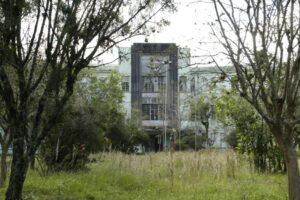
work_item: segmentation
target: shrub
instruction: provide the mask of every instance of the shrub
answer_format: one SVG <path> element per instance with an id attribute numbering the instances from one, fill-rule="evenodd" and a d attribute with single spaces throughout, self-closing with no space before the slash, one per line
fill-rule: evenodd
<path id="1" fill-rule="evenodd" d="M 63 119 L 62 122 L 55 127 L 50 131 L 54 132 L 48 136 L 45 140 L 41 147 L 41 156 L 46 165 L 47 165 L 48 171 L 65 171 L 76 170 L 84 168 L 88 160 L 88 155 L 92 152 L 96 152 L 100 150 L 104 147 L 104 139 L 102 134 L 97 131 L 97 127 L 89 116 L 87 111 L 76 108 L 69 107 L 66 115 Z"/>

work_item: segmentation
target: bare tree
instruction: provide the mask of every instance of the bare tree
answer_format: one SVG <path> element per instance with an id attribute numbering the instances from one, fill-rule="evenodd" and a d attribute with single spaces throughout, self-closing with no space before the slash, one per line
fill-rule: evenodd
<path id="1" fill-rule="evenodd" d="M 229 0 L 225 1 L 217 0 L 212 0 L 217 18 L 217 26 L 212 26 L 213 32 L 226 51 L 226 54 L 234 67 L 236 72 L 236 78 L 231 79 L 231 81 L 242 97 L 246 99 L 257 111 L 261 115 L 268 125 L 278 144 L 284 156 L 286 162 L 288 174 L 288 190 L 290 200 L 300 200 L 299 179 L 299 172 L 293 131 L 295 127 L 300 121 L 300 117 L 297 111 L 299 103 L 300 53 L 299 37 L 300 19 L 300 5 L 299 1 L 293 0 L 255 0 L 235 1 Z"/>
<path id="2" fill-rule="evenodd" d="M 22 190 L 28 167 L 29 160 L 33 157 L 41 142 L 63 113 L 63 108 L 73 92 L 73 87 L 79 72 L 86 67 L 94 59 L 104 54 L 120 42 L 136 35 L 142 34 L 143 29 L 148 21 L 161 10 L 173 8 L 170 0 L 62 0 L 17 0 L 0 0 L 0 95 L 4 102 L 12 140 L 13 153 L 10 180 L 6 194 L 6 200 L 18 200 L 22 198 Z"/>

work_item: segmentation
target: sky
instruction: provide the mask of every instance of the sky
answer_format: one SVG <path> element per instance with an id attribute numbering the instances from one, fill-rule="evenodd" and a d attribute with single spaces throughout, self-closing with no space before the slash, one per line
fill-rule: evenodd
<path id="1" fill-rule="evenodd" d="M 204 65 L 208 62 L 208 58 L 210 54 L 215 53 L 217 48 L 210 34 L 211 30 L 207 23 L 211 22 L 215 19 L 214 14 L 213 4 L 209 0 L 205 1 L 200 0 L 175 0 L 177 7 L 177 11 L 173 13 L 164 12 L 157 15 L 152 21 L 159 21 L 163 17 L 169 21 L 170 25 L 164 27 L 158 32 L 152 34 L 147 38 L 149 43 L 176 43 L 178 46 L 183 47 L 190 48 L 192 57 L 198 57 L 196 58 L 191 58 L 191 63 L 200 63 L 200 65 Z M 145 36 L 133 38 L 127 41 L 122 42 L 119 46 L 122 47 L 130 47 L 133 43 L 138 42 L 145 42 Z M 201 59 L 205 56 L 205 60 Z"/>

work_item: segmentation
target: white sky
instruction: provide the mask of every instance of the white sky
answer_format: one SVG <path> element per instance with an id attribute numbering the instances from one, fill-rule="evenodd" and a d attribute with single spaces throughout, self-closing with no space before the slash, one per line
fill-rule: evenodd
<path id="1" fill-rule="evenodd" d="M 205 4 L 205 0 L 197 3 L 197 0 L 175 0 L 177 7 L 177 12 L 171 13 L 161 13 L 155 17 L 153 21 L 157 20 L 158 22 L 162 16 L 169 21 L 171 25 L 163 27 L 158 33 L 153 33 L 147 38 L 149 43 L 176 43 L 178 46 L 190 48 L 192 57 L 195 56 L 203 56 L 216 53 L 216 46 L 213 42 L 213 40 L 210 36 L 211 31 L 207 23 L 211 22 L 215 19 L 214 15 L 214 11 L 213 4 L 208 0 Z M 130 47 L 133 43 L 138 42 L 145 42 L 145 37 L 136 37 L 131 39 L 120 44 L 121 47 Z M 197 59 L 192 59 L 192 63 L 199 62 L 207 62 L 208 55 L 206 56 L 206 60 L 204 61 Z"/>

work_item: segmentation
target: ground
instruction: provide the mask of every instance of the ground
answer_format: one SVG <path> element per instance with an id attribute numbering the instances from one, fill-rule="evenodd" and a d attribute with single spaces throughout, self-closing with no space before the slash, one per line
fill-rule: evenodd
<path id="1" fill-rule="evenodd" d="M 41 176 L 39 171 L 30 170 L 25 181 L 23 196 L 24 200 L 186 200 L 223 200 L 270 199 L 274 200 L 281 199 L 287 199 L 287 179 L 286 175 L 280 174 L 257 174 L 250 166 L 246 157 L 230 152 L 225 153 L 207 152 L 183 152 L 174 154 L 166 153 L 154 153 L 143 155 L 126 155 L 119 153 L 104 153 L 91 156 L 97 161 L 89 164 L 89 170 L 72 173 L 61 172 L 45 176 Z M 4 199 L 5 187 L 0 190 L 0 199 Z"/>

